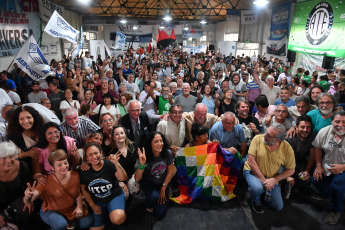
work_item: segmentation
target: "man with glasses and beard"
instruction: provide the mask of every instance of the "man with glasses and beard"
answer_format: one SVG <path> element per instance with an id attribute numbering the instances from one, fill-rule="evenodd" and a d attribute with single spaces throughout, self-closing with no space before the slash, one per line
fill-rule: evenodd
<path id="1" fill-rule="evenodd" d="M 158 123 L 157 127 L 157 131 L 158 131 L 164 134 L 172 152 L 175 155 L 177 151 L 180 147 L 183 147 L 183 145 L 185 138 L 185 120 L 182 116 L 182 106 L 176 103 L 170 106 L 168 120 L 162 120 Z"/>
<path id="2" fill-rule="evenodd" d="M 261 195 L 265 193 L 265 204 L 271 208 L 278 211 L 283 208 L 283 202 L 281 193 L 281 189 L 278 184 L 280 180 L 284 180 L 294 174 L 296 165 L 294 154 L 292 147 L 285 141 L 286 135 L 286 130 L 283 125 L 274 122 L 267 130 L 266 134 L 262 135 L 258 135 L 254 137 L 249 148 L 248 155 L 248 159 L 245 164 L 243 174 L 248 184 L 248 188 L 252 201 L 252 208 L 258 213 L 263 213 L 264 211 L 260 201 Z"/>
<path id="3" fill-rule="evenodd" d="M 336 107 L 336 103 L 335 99 L 331 94 L 327 93 L 322 93 L 317 97 L 316 102 L 316 104 L 318 108 L 307 113 L 308 116 L 310 116 L 312 120 L 312 124 L 313 132 L 317 134 L 321 129 L 327 126 L 331 125 L 331 117 Z"/>
<path id="4" fill-rule="evenodd" d="M 334 225 L 338 223 L 341 217 L 341 213 L 343 208 L 345 191 L 345 168 L 345 113 L 343 110 L 335 111 L 331 118 L 331 125 L 325 127 L 320 130 L 312 144 L 315 148 L 315 155 L 316 167 L 313 176 L 314 185 L 318 188 L 322 195 L 329 197 L 331 202 L 330 211 L 331 211 L 325 219 L 326 224 Z"/>

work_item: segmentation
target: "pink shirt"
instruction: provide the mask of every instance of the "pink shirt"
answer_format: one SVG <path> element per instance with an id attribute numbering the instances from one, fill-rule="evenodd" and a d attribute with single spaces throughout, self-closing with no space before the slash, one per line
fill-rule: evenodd
<path id="1" fill-rule="evenodd" d="M 275 109 L 276 106 L 274 105 L 269 105 L 268 109 L 267 110 L 266 114 L 262 113 L 258 111 L 256 112 L 255 117 L 259 120 L 265 118 L 266 116 L 274 113 Z"/>
<path id="2" fill-rule="evenodd" d="M 52 168 L 48 161 L 48 158 L 50 154 L 50 152 L 46 147 L 45 149 L 37 148 L 39 151 L 40 152 L 38 160 L 42 171 L 43 176 L 44 175 L 50 175 L 52 172 Z M 70 155 L 70 148 L 72 144 L 73 142 L 74 144 L 74 139 L 70 137 L 66 136 L 64 136 L 66 143 L 67 147 L 68 155 Z"/>

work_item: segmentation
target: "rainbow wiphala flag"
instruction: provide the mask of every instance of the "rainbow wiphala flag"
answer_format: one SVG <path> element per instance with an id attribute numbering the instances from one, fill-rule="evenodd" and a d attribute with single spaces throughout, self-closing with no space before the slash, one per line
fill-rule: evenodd
<path id="1" fill-rule="evenodd" d="M 209 144 L 200 146 L 185 148 L 181 148 L 176 154 L 176 161 L 178 185 L 180 193 L 180 196 L 175 198 L 170 198 L 175 202 L 180 204 L 189 203 L 197 199 L 219 201 L 226 201 L 235 197 L 233 190 L 236 186 L 237 180 L 241 172 L 242 164 L 242 159 L 240 154 L 238 153 L 234 155 L 225 150 L 218 143 L 211 143 Z"/>

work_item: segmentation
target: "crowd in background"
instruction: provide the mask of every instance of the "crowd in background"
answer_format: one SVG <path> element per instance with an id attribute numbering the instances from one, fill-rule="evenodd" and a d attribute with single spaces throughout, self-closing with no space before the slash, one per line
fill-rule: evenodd
<path id="1" fill-rule="evenodd" d="M 175 193 L 179 183 L 173 179 L 176 172 L 174 158 L 181 147 L 191 147 L 213 142 L 218 143 L 232 154 L 240 153 L 244 164 L 243 175 L 247 181 L 253 208 L 258 214 L 263 212 L 260 199 L 264 199 L 266 205 L 276 210 L 283 209 L 282 197 L 289 198 L 291 191 L 306 191 L 314 196 L 331 197 L 330 213 L 325 220 L 327 224 L 337 224 L 340 218 L 345 195 L 345 140 L 345 70 L 338 68 L 328 70 L 324 75 L 313 69 L 307 70 L 299 67 L 294 73 L 283 61 L 273 57 L 224 55 L 218 52 L 210 52 L 199 54 L 189 54 L 178 49 L 168 50 L 154 49 L 149 53 L 142 49 L 135 51 L 130 49 L 122 55 L 103 58 L 90 56 L 88 52 L 82 53 L 74 59 L 68 54 L 61 60 L 51 60 L 51 67 L 55 75 L 35 81 L 15 64 L 10 72 L 4 71 L 0 73 L 0 102 L 1 106 L 0 143 L 0 227 L 14 223 L 22 229 L 37 229 L 37 220 L 32 227 L 35 213 L 53 229 L 73 228 L 76 224 L 81 228 L 103 229 L 107 221 L 121 225 L 126 219 L 125 205 L 142 190 L 146 198 L 146 209 L 159 219 L 164 217 L 167 209 L 167 199 Z M 16 209 L 20 215 L 13 215 Z"/>

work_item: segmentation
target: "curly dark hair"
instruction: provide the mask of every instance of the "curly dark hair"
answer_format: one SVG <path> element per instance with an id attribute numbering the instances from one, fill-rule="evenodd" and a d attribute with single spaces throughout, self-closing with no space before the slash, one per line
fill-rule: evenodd
<path id="1" fill-rule="evenodd" d="M 145 152 L 147 160 L 147 162 L 153 161 L 154 157 L 152 149 L 152 140 L 156 137 L 154 136 L 159 135 L 162 137 L 163 143 L 163 148 L 161 154 L 160 152 L 160 156 L 163 158 L 166 158 L 170 150 L 169 146 L 164 135 L 160 132 L 157 131 L 151 132 L 147 138 L 144 144 Z"/>
<path id="2" fill-rule="evenodd" d="M 21 125 L 19 123 L 19 116 L 21 112 L 25 111 L 29 112 L 32 116 L 34 120 L 34 123 L 31 129 L 35 132 L 39 133 L 39 131 L 42 127 L 44 124 L 44 120 L 42 116 L 38 113 L 38 111 L 31 107 L 27 106 L 20 106 L 22 107 L 18 107 L 13 113 L 9 121 L 8 128 L 8 136 L 14 135 L 19 136 L 21 136 L 23 131 L 23 129 Z"/>
<path id="3" fill-rule="evenodd" d="M 48 128 L 53 127 L 54 127 L 60 131 L 61 131 L 60 127 L 56 123 L 52 122 L 47 122 L 42 128 L 40 133 L 40 137 L 37 145 L 38 147 L 43 149 L 47 148 L 49 143 L 48 142 L 46 139 L 46 133 Z M 61 149 L 65 151 L 67 154 L 67 145 L 63 135 L 62 132 L 60 132 L 60 139 L 58 143 L 57 149 Z"/>

